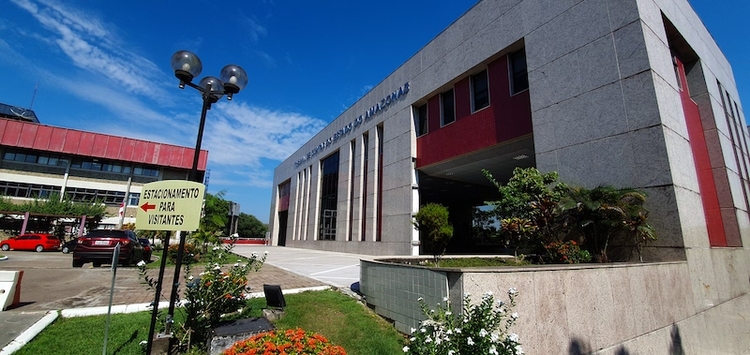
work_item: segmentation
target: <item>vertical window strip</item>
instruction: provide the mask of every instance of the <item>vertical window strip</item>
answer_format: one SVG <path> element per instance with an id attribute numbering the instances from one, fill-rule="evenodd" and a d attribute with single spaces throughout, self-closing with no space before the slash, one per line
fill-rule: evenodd
<path id="1" fill-rule="evenodd" d="M 512 53 L 508 56 L 510 68 L 511 92 L 512 94 L 516 94 L 529 88 L 526 57 L 525 52 L 525 48 L 519 49 L 519 51 Z"/>
<path id="2" fill-rule="evenodd" d="M 734 104 L 735 110 L 739 124 L 739 134 L 741 138 L 742 144 L 742 149 L 741 149 L 743 160 L 747 165 L 750 169 L 750 151 L 748 143 L 748 137 L 747 126 L 741 123 L 745 122 L 744 118 L 741 113 L 735 100 Z M 750 181 L 750 170 L 748 170 L 746 175 L 744 176 L 745 180 Z"/>
<path id="3" fill-rule="evenodd" d="M 384 140 L 383 133 L 384 135 L 383 124 L 376 126 L 376 134 L 377 132 L 376 143 L 378 152 L 377 159 L 378 166 L 376 174 L 377 174 L 377 203 L 376 212 L 377 210 L 376 219 L 376 241 L 378 242 L 382 241 L 382 231 L 383 209 L 383 146 Z"/>
<path id="4" fill-rule="evenodd" d="M 362 222 L 361 229 L 361 234 L 360 241 L 366 241 L 367 217 L 367 190 L 368 182 L 369 146 L 369 135 L 366 131 L 363 136 L 363 168 L 362 172 L 363 176 L 362 180 L 361 195 L 362 206 L 361 211 L 361 218 Z"/>
<path id="5" fill-rule="evenodd" d="M 732 150 L 737 168 L 737 173 L 740 178 L 740 182 L 744 197 L 742 201 L 744 205 L 743 209 L 747 211 L 750 207 L 750 201 L 748 201 L 748 187 L 742 177 L 748 174 L 746 172 L 747 168 L 744 159 L 740 160 L 741 158 L 739 150 L 741 146 L 740 138 L 737 129 L 738 127 L 734 110 L 732 106 L 732 99 L 728 92 L 724 90 L 725 97 L 722 98 L 722 102 L 724 106 L 726 121 L 728 127 Z M 720 91 L 722 89 L 721 84 L 719 84 Z"/>
<path id="6" fill-rule="evenodd" d="M 297 182 L 294 186 L 294 228 L 292 228 L 292 240 L 299 240 L 299 235 L 300 217 L 302 214 L 301 204 L 302 194 L 302 173 L 301 171 L 297 173 Z"/>
<path id="7" fill-rule="evenodd" d="M 443 126 L 451 123 L 455 121 L 455 102 L 454 91 L 451 87 L 451 89 L 442 93 L 440 97 L 441 105 L 441 117 Z"/>
<path id="8" fill-rule="evenodd" d="M 353 241 L 354 219 L 354 213 L 355 181 L 355 172 L 356 144 L 356 140 L 352 140 L 350 143 L 350 163 L 349 167 L 350 171 L 349 182 L 349 207 L 348 230 L 348 234 L 347 241 Z"/>
<path id="9" fill-rule="evenodd" d="M 483 70 L 483 71 L 477 74 L 471 76 L 472 100 L 472 112 L 474 112 L 489 106 L 489 90 L 488 83 L 487 70 Z"/>

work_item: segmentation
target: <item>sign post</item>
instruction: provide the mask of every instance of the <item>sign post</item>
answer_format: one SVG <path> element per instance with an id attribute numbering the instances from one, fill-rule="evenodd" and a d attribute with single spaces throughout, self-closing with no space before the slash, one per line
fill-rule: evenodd
<path id="1" fill-rule="evenodd" d="M 195 182 L 179 180 L 165 180 L 144 185 L 141 192 L 140 203 L 136 217 L 136 228 L 140 230 L 188 231 L 198 230 L 205 191 L 205 185 Z M 169 237 L 166 237 L 153 307 L 146 354 L 150 354 L 153 341 L 161 289 L 166 262 Z M 165 334 L 169 337 L 174 298 L 178 286 L 174 283 L 171 297 Z M 176 269 L 175 280 L 178 275 Z"/>

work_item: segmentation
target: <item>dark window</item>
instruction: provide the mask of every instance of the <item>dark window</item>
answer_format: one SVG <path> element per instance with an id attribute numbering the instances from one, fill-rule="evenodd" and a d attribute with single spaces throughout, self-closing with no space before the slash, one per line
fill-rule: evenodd
<path id="1" fill-rule="evenodd" d="M 320 231 L 320 235 L 319 239 L 324 240 L 335 240 L 336 232 L 336 221 L 338 194 L 339 160 L 339 152 L 337 152 L 321 161 L 321 188 L 320 211 L 320 222 L 319 227 Z"/>
<path id="2" fill-rule="evenodd" d="M 5 152 L 3 158 L 5 160 L 13 161 L 15 158 L 15 153 L 13 152 Z"/>
<path id="3" fill-rule="evenodd" d="M 526 58 L 524 48 L 518 51 L 509 55 L 510 59 L 511 72 L 512 80 L 512 85 L 511 90 L 514 95 L 529 88 Z"/>
<path id="4" fill-rule="evenodd" d="M 427 108 L 427 103 L 416 108 L 415 126 L 416 130 L 416 135 L 419 136 L 429 133 L 427 131 L 428 127 Z"/>
<path id="5" fill-rule="evenodd" d="M 442 121 L 442 125 L 446 125 L 455 121 L 455 110 L 454 93 L 453 89 L 451 89 L 441 94 Z"/>
<path id="6" fill-rule="evenodd" d="M 477 111 L 488 106 L 489 106 L 489 95 L 488 84 L 487 71 L 485 70 L 471 77 L 473 101 L 473 111 Z"/>

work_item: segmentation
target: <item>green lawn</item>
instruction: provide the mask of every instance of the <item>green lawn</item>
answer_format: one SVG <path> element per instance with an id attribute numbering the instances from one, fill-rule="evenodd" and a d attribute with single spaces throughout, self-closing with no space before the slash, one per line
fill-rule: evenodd
<path id="1" fill-rule="evenodd" d="M 351 298 L 336 291 L 317 291 L 284 296 L 287 302 L 286 315 L 276 323 L 276 327 L 282 329 L 298 327 L 324 335 L 335 344 L 340 345 L 351 355 L 400 354 L 404 339 L 392 326 L 363 305 Z M 29 354 L 70 355 L 102 354 L 106 316 L 94 316 L 77 318 L 60 318 L 48 327 L 31 342 L 14 354 L 20 355 Z M 111 321 L 107 354 L 128 355 L 144 354 L 139 342 L 147 339 L 151 313 L 141 313 L 113 315 Z M 265 306 L 265 299 L 254 299 L 249 301 L 254 316 L 260 314 L 260 309 Z"/>

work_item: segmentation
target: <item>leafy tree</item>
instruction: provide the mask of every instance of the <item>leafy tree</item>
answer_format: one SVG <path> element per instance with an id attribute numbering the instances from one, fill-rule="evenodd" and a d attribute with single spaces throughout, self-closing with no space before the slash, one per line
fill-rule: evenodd
<path id="1" fill-rule="evenodd" d="M 615 188 L 611 186 L 600 186 L 592 189 L 578 188 L 569 188 L 565 197 L 560 200 L 560 210 L 567 224 L 570 228 L 571 237 L 581 239 L 588 247 L 599 262 L 609 262 L 614 249 L 620 247 L 636 251 L 642 262 L 641 249 L 648 242 L 656 239 L 655 230 L 648 223 L 648 212 L 644 205 L 646 198 L 645 192 L 629 188 Z"/>
<path id="2" fill-rule="evenodd" d="M 506 238 L 506 243 L 518 249 L 527 247 L 538 249 L 547 243 L 560 239 L 561 225 L 558 221 L 557 205 L 567 188 L 565 184 L 557 182 L 559 175 L 555 172 L 542 174 L 535 168 L 515 168 L 512 176 L 505 186 L 497 181 L 488 170 L 483 170 L 485 177 L 497 187 L 500 197 L 497 201 L 486 202 L 493 207 L 492 211 L 496 219 L 501 221 L 501 235 Z"/>
<path id="3" fill-rule="evenodd" d="M 237 229 L 237 233 L 242 237 L 255 237 L 257 238 L 264 237 L 268 229 L 267 225 L 263 223 L 254 216 L 249 214 L 244 213 L 240 213 L 238 221 Z"/>
<path id="4" fill-rule="evenodd" d="M 428 203 L 420 208 L 418 212 L 414 217 L 414 225 L 416 229 L 420 231 L 420 235 L 425 251 L 433 255 L 435 265 L 439 264 L 440 257 L 444 254 L 449 241 L 453 235 L 453 227 L 450 225 L 448 217 L 449 216 L 447 207 L 436 203 Z"/>
<path id="5" fill-rule="evenodd" d="M 36 199 L 18 204 L 12 202 L 10 198 L 4 197 L 0 197 L 0 211 L 7 212 L 23 213 L 28 212 L 41 216 L 37 217 L 37 230 L 42 230 L 47 231 L 52 230 L 52 222 L 61 217 L 75 217 L 86 216 L 86 228 L 93 229 L 98 225 L 105 214 L 106 206 L 99 201 L 91 202 L 74 202 L 67 196 L 61 200 L 59 194 L 51 194 L 49 199 Z"/>
<path id="6" fill-rule="evenodd" d="M 203 226 L 205 230 L 213 232 L 220 231 L 224 234 L 227 234 L 227 229 L 229 222 L 229 201 L 225 200 L 226 190 L 221 190 L 215 194 L 205 193 L 204 214 L 201 220 L 201 226 Z"/>

